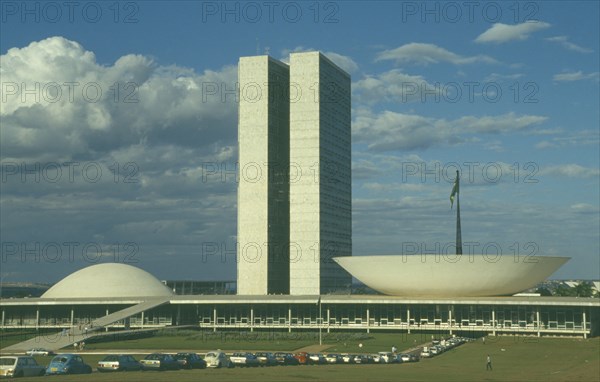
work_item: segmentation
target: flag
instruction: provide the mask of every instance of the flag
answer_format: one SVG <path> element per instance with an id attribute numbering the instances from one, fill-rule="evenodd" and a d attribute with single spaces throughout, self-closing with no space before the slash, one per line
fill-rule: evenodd
<path id="1" fill-rule="evenodd" d="M 459 192 L 459 180 L 458 175 L 457 173 L 457 177 L 454 183 L 454 184 L 450 197 L 451 205 L 451 209 L 453 206 L 454 199 L 455 195 Z"/>

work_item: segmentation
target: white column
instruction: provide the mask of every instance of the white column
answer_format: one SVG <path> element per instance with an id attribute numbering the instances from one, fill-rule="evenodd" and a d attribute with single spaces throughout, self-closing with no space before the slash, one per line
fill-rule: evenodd
<path id="1" fill-rule="evenodd" d="M 213 332 L 216 332 L 217 328 L 216 326 L 217 324 L 217 313 L 216 304 L 213 309 Z"/>
<path id="2" fill-rule="evenodd" d="M 492 335 L 495 336 L 496 334 L 496 325 L 495 312 L 495 308 L 492 308 L 492 324 L 493 328 Z"/>
<path id="3" fill-rule="evenodd" d="M 540 329 L 541 325 L 540 324 L 540 309 L 538 305 L 536 312 L 537 331 L 537 336 L 539 337 L 541 336 Z"/>
<path id="4" fill-rule="evenodd" d="M 584 339 L 587 339 L 587 333 L 586 318 L 585 307 L 582 313 L 582 317 L 583 321 L 582 325 L 584 332 Z"/>
<path id="5" fill-rule="evenodd" d="M 411 309 L 407 308 L 407 326 L 408 330 L 407 333 L 409 334 L 411 333 L 410 328 L 410 310 Z"/>
<path id="6" fill-rule="evenodd" d="M 330 333 L 330 309 L 328 306 L 327 311 L 327 333 Z"/>
<path id="7" fill-rule="evenodd" d="M 5 325 L 5 311 L 3 308 L 2 312 L 1 321 L 1 327 L 4 327 Z"/>
<path id="8" fill-rule="evenodd" d="M 254 322 L 254 318 L 253 307 L 251 307 L 250 312 L 250 331 L 253 332 Z"/>
<path id="9" fill-rule="evenodd" d="M 288 306 L 288 332 L 291 332 L 291 323 L 292 317 L 291 306 Z"/>
<path id="10" fill-rule="evenodd" d="M 145 328 L 144 327 L 145 314 L 144 313 L 146 312 L 142 311 L 141 314 L 141 329 Z"/>
<path id="11" fill-rule="evenodd" d="M 370 333 L 370 312 L 368 306 L 366 311 L 367 325 L 367 333 Z"/>
<path id="12" fill-rule="evenodd" d="M 40 329 L 39 328 L 40 316 L 39 307 L 37 307 L 36 310 L 36 330 Z"/>
<path id="13" fill-rule="evenodd" d="M 449 334 L 451 335 L 453 334 L 452 317 L 452 311 L 451 306 L 448 313 L 449 313 Z"/>

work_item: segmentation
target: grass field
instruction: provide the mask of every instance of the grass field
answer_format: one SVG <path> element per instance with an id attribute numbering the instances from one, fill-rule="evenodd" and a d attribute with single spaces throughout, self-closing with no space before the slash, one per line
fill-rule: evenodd
<path id="1" fill-rule="evenodd" d="M 129 350 L 142 349 L 159 349 L 170 350 L 175 349 L 184 350 L 205 351 L 219 349 L 230 351 L 239 350 L 258 351 L 262 350 L 275 351 L 292 351 L 318 343 L 318 333 L 310 332 L 285 333 L 263 332 L 210 332 L 184 331 L 175 336 L 159 335 L 153 337 L 121 341 L 90 343 L 86 346 L 86 350 L 125 349 Z M 431 334 L 383 333 L 357 333 L 340 332 L 336 333 L 323 333 L 323 343 L 330 345 L 331 352 L 365 352 L 390 351 L 392 346 L 396 346 L 400 351 L 431 340 Z"/>
<path id="2" fill-rule="evenodd" d="M 71 376 L 61 377 L 60 381 L 117 381 L 121 382 L 136 381 L 196 381 L 200 380 L 221 381 L 389 381 L 407 380 L 412 381 L 600 381 L 600 338 L 584 339 L 513 337 L 488 337 L 486 343 L 479 341 L 464 344 L 431 359 L 424 359 L 417 363 L 385 365 L 338 365 L 277 367 L 246 369 L 231 369 L 158 372 L 136 372 L 113 374 L 94 373 L 86 376 Z M 399 349 L 418 338 L 407 337 L 405 342 L 398 340 L 402 335 L 377 334 L 364 341 L 362 351 L 366 353 L 387 348 L 371 350 L 375 347 L 391 344 L 391 340 Z M 102 355 L 84 355 L 85 360 L 93 366 Z M 491 355 L 494 371 L 486 371 L 485 363 L 487 354 Z M 332 344 L 330 350 L 339 352 L 346 351 L 338 344 Z M 346 346 L 357 349 L 347 351 L 358 352 L 357 343 L 346 342 Z M 165 337 L 163 346 L 174 339 Z M 47 363 L 49 359 L 41 357 L 40 362 Z"/>

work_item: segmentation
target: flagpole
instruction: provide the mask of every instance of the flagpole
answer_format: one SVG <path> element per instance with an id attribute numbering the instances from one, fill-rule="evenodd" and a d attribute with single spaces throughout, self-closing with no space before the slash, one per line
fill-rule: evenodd
<path id="1" fill-rule="evenodd" d="M 456 180 L 456 190 L 457 206 L 457 210 L 456 233 L 456 254 L 462 254 L 462 237 L 461 232 L 460 209 L 460 195 L 459 176 L 459 172 L 457 169 Z"/>

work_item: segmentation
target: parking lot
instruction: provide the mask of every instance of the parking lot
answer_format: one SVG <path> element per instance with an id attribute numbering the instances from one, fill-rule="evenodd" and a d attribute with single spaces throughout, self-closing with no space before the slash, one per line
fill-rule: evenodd
<path id="1" fill-rule="evenodd" d="M 117 381 L 121 382 L 136 381 L 196 381 L 200 380 L 221 381 L 304 381 L 308 380 L 323 381 L 388 381 L 407 380 L 474 381 L 479 380 L 502 381 L 597 381 L 600 374 L 599 366 L 598 349 L 600 339 L 596 338 L 590 340 L 524 337 L 506 337 L 489 338 L 484 344 L 481 340 L 472 341 L 445 351 L 431 358 L 422 358 L 417 362 L 382 364 L 373 363 L 355 364 L 314 364 L 293 366 L 214 368 L 195 370 L 178 370 L 161 372 L 141 371 L 118 373 L 100 373 L 96 371 L 87 375 L 68 375 L 57 378 L 48 377 L 22 378 L 23 381 L 55 380 L 66 381 Z M 87 364 L 94 365 L 112 351 L 107 349 L 103 354 L 87 352 L 80 353 Z M 139 361 L 153 350 L 133 349 L 132 354 Z M 494 371 L 486 371 L 485 362 L 486 354 L 491 354 L 494 365 Z M 49 357 L 36 357 L 40 363 L 49 363 Z M 430 347 L 434 343 L 422 344 Z M 370 347 L 366 343 L 364 348 Z"/>
<path id="2" fill-rule="evenodd" d="M 388 365 L 419 362 L 422 353 L 429 357 L 469 341 L 468 339 L 460 337 L 435 339 L 432 343 L 410 349 L 402 353 L 386 351 L 374 353 L 345 353 L 300 351 L 296 352 L 228 352 L 216 350 L 198 354 L 191 352 L 172 354 L 165 352 L 156 352 L 148 354 L 106 353 L 81 352 L 77 353 L 63 353 L 45 356 L 37 353 L 30 357 L 22 355 L 3 356 L 3 363 L 9 365 L 11 360 L 14 360 L 14 367 L 2 366 L 2 375 L 17 377 L 78 374 L 81 379 L 88 377 L 92 374 L 111 374 L 122 371 L 135 378 L 132 374 L 153 373 L 151 371 L 172 373 L 180 370 L 207 369 L 241 369 L 282 367 L 293 368 L 306 366 L 311 367 L 364 367 L 370 365 Z M 435 354 L 430 353 L 435 349 Z"/>

